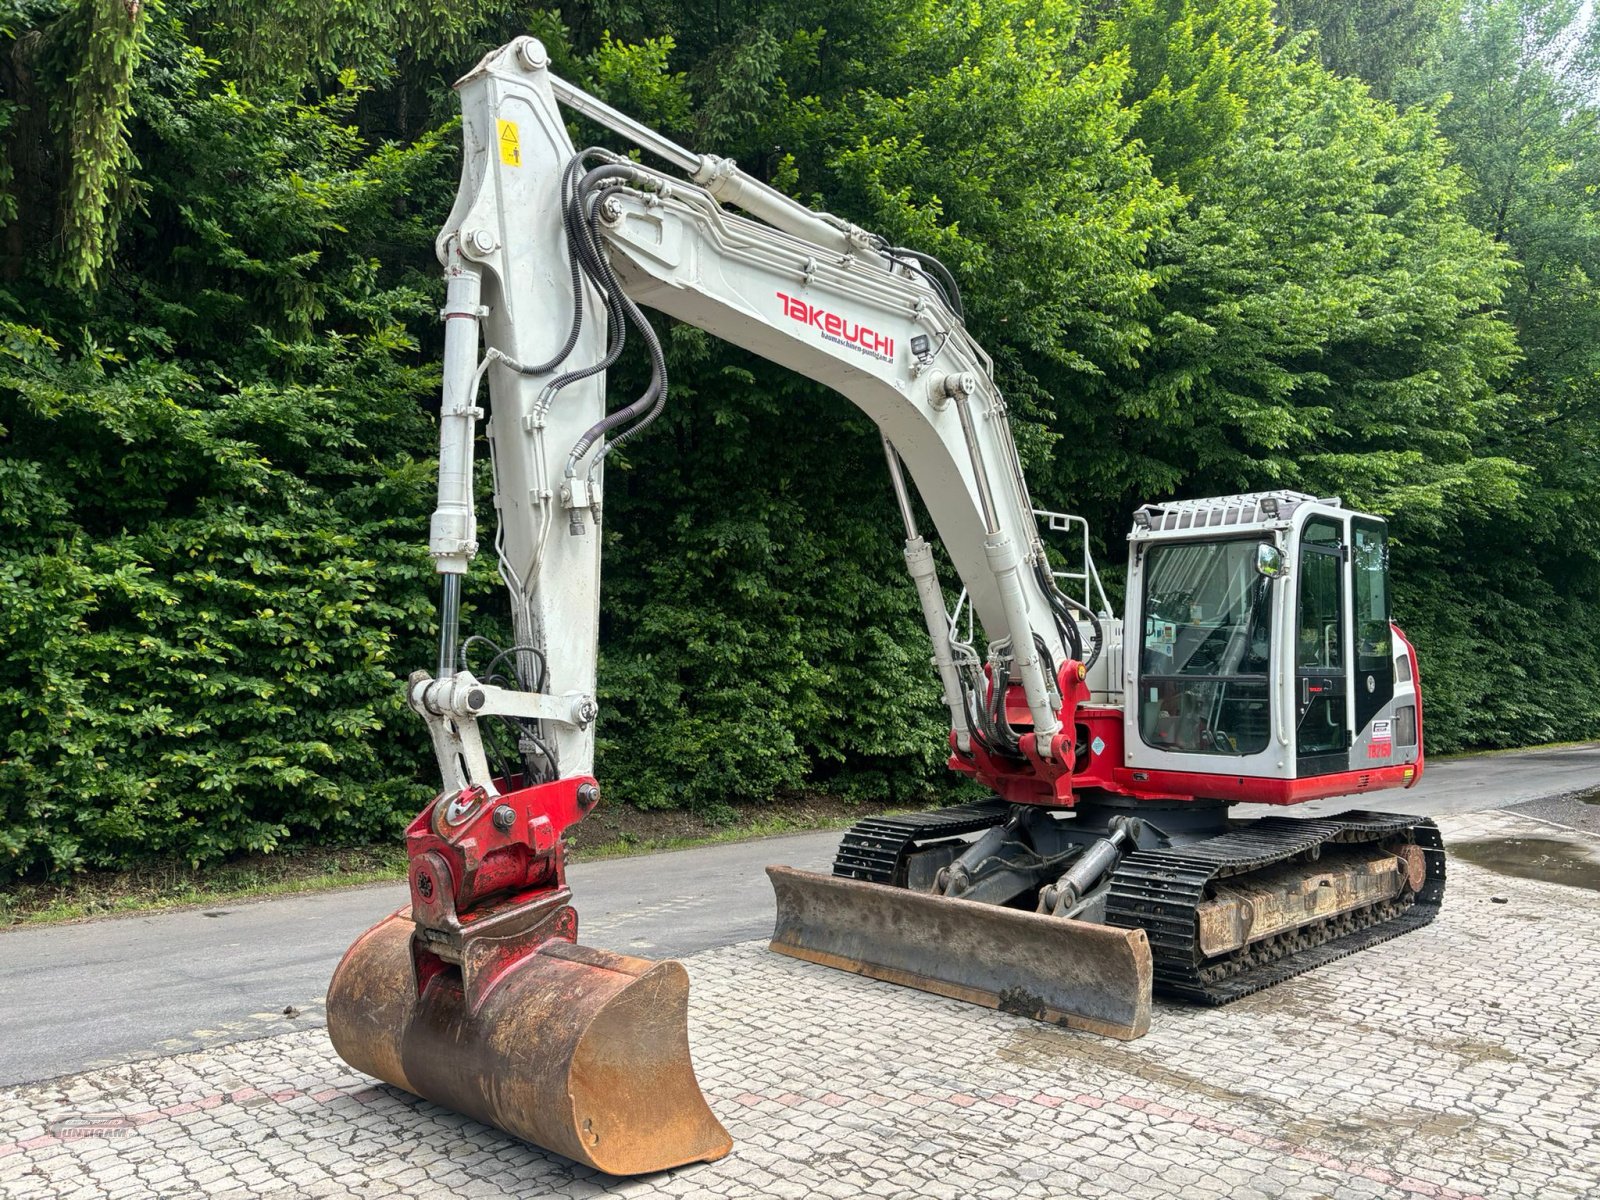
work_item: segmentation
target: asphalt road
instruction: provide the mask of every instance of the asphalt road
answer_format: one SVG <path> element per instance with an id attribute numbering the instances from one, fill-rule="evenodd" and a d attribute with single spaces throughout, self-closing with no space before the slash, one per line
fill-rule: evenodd
<path id="1" fill-rule="evenodd" d="M 354 936 L 407 901 L 403 884 L 388 884 L 311 895 L 0 933 L 0 1084 L 31 1082 L 133 1059 L 171 1054 L 304 1027 L 322 1021 L 321 998 L 334 965 Z M 840 834 L 828 831 L 577 865 L 568 872 L 581 917 L 580 938 L 587 944 L 648 957 L 674 957 L 766 936 L 773 925 L 773 901 L 762 868 L 772 862 L 826 871 Z M 1522 805 L 1546 820 L 1560 820 L 1562 809 L 1551 798 L 1600 788 L 1600 743 L 1588 746 L 1461 759 L 1431 765 L 1415 789 L 1372 797 L 1366 807 L 1437 815 Z M 1353 806 L 1348 798 L 1302 806 L 1297 813 L 1337 812 Z"/>

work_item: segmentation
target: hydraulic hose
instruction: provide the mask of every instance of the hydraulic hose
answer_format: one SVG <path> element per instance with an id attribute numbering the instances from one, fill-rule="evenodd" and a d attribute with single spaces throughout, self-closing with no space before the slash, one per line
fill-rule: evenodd
<path id="1" fill-rule="evenodd" d="M 574 226 L 572 208 L 573 183 L 578 173 L 590 158 L 600 157 L 615 163 L 615 156 L 608 151 L 591 147 L 573 156 L 563 171 L 560 191 L 563 227 L 566 234 L 574 306 L 572 322 L 566 339 L 558 351 L 546 362 L 538 364 L 524 364 L 501 354 L 498 360 L 511 369 L 525 376 L 542 375 L 556 369 L 570 356 L 580 337 L 584 316 L 583 269 L 580 257 L 580 241 Z"/>
<path id="2" fill-rule="evenodd" d="M 617 164 L 609 164 L 587 172 L 578 184 L 563 213 L 569 243 L 583 272 L 595 285 L 604 297 L 611 320 L 606 354 L 599 360 L 588 366 L 567 372 L 551 381 L 545 388 L 545 403 L 565 387 L 609 369 L 620 357 L 626 342 L 627 314 L 624 305 L 627 301 L 605 255 L 596 242 L 590 218 L 585 211 L 592 199 L 598 200 L 603 197 L 591 196 L 591 189 L 606 178 L 632 178 L 633 168 Z"/>
<path id="3" fill-rule="evenodd" d="M 1050 572 L 1048 561 L 1041 557 L 1035 568 L 1036 578 L 1045 595 L 1058 630 L 1069 654 L 1074 660 L 1083 661 L 1083 649 L 1079 630 L 1062 603 L 1063 598 Z"/>
<path id="4" fill-rule="evenodd" d="M 991 654 L 991 665 L 990 726 L 1000 747 L 1008 754 L 1015 755 L 1021 753 L 1019 740 L 1006 715 L 1006 702 L 1011 680 L 1009 665 L 1010 658 L 1001 659 Z"/>
<path id="5" fill-rule="evenodd" d="M 1061 599 L 1068 605 L 1083 615 L 1092 628 L 1094 635 L 1094 645 L 1087 658 L 1083 660 L 1085 669 L 1092 668 L 1098 660 L 1102 651 L 1104 640 L 1103 628 L 1098 617 L 1091 608 L 1065 593 L 1060 593 Z"/>
<path id="6" fill-rule="evenodd" d="M 964 324 L 966 316 L 960 290 L 952 274 L 940 260 L 928 253 L 901 247 L 894 247 L 888 251 L 892 255 L 912 259 L 927 273 L 933 276 L 935 284 L 944 295 L 955 314 Z"/>
<path id="7" fill-rule="evenodd" d="M 1073 657 L 1083 663 L 1085 669 L 1093 667 L 1100 657 L 1104 643 L 1103 627 L 1092 609 L 1061 591 L 1057 585 L 1046 560 L 1042 558 L 1036 565 L 1036 574 L 1057 619 L 1058 626 L 1070 649 Z M 1066 606 L 1082 614 L 1093 630 L 1094 644 L 1085 658 L 1080 634 L 1075 619 Z"/>
<path id="8" fill-rule="evenodd" d="M 569 193 L 573 178 L 588 151 L 575 155 L 564 169 L 561 186 L 563 223 L 566 228 L 573 300 L 573 317 L 567 338 L 555 355 L 545 363 L 530 365 L 501 360 L 523 375 L 541 375 L 557 368 L 565 361 L 577 344 L 582 329 L 584 300 L 581 265 L 566 214 Z"/>
<path id="9" fill-rule="evenodd" d="M 638 432 L 651 422 L 664 406 L 667 394 L 666 362 L 661 345 L 647 319 L 621 286 L 599 243 L 595 211 L 590 211 L 587 220 L 586 256 L 593 255 L 587 263 L 638 329 L 645 341 L 651 360 L 651 381 L 643 394 L 631 404 L 604 417 L 581 436 L 570 452 L 565 471 L 567 478 L 576 477 L 578 463 L 594 444 L 612 430 L 637 419 L 639 423 L 623 435 L 623 439 Z M 627 173 L 626 168 L 602 167 L 590 172 L 579 185 L 578 193 L 586 207 L 596 211 L 610 188 L 593 191 L 596 184 Z"/>

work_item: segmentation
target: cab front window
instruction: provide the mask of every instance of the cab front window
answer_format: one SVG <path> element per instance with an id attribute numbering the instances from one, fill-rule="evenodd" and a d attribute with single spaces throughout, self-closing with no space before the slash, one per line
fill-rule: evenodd
<path id="1" fill-rule="evenodd" d="M 1264 751 L 1270 738 L 1269 675 L 1272 582 L 1257 570 L 1258 541 L 1238 540 L 1168 544 L 1151 547 L 1146 563 L 1141 646 L 1139 722 L 1142 739 L 1153 748 L 1188 753 L 1243 755 Z"/>

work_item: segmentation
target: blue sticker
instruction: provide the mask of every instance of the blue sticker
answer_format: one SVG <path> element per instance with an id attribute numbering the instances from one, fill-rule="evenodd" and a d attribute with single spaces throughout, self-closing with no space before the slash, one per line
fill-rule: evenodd
<path id="1" fill-rule="evenodd" d="M 1093 754 L 1098 755 L 1102 753 L 1105 747 L 1105 742 L 1101 737 L 1096 736 L 1091 744 Z"/>

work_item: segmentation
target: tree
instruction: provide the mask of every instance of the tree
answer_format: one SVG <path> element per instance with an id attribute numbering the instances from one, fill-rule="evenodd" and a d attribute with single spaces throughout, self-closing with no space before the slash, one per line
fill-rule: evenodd
<path id="1" fill-rule="evenodd" d="M 1321 63 L 1337 74 L 1359 76 L 1381 97 L 1392 97 L 1397 81 L 1409 70 L 1427 62 L 1435 49 L 1439 35 L 1454 14 L 1457 0 L 1278 0 L 1278 19 L 1287 30 L 1310 35 L 1313 52 Z"/>
<path id="2" fill-rule="evenodd" d="M 317 102 L 241 96 L 169 25 L 156 29 L 134 94 L 142 205 L 124 221 L 111 285 L 68 305 L 42 264 L 0 294 L 5 312 L 26 311 L 35 325 L 0 316 L 0 702 L 12 716 L 0 741 L 0 859 L 6 871 L 64 871 L 158 852 L 207 859 L 303 837 L 384 836 L 424 799 L 415 751 L 381 736 L 390 724 L 409 723 L 399 682 L 428 639 L 430 571 L 417 542 L 426 517 L 432 424 L 423 407 L 436 388 L 407 324 L 429 325 L 433 271 L 421 285 L 408 264 L 428 261 L 433 221 L 396 218 L 398 199 L 448 196 L 453 164 L 432 137 L 406 149 L 367 147 L 348 125 L 357 95 L 347 88 Z"/>
<path id="3" fill-rule="evenodd" d="M 916 792 L 938 777 L 947 728 L 926 660 L 926 637 L 912 589 L 904 581 L 898 526 L 875 429 L 827 389 L 685 329 L 676 340 L 674 399 L 657 432 L 628 448 L 626 470 L 608 475 L 607 609 L 602 680 L 634 725 L 626 745 L 602 731 L 602 764 L 639 800 L 708 804 L 812 784 L 878 797 Z M 748 128 L 738 152 L 748 161 L 772 161 L 780 186 L 947 260 L 964 280 L 970 326 L 997 358 L 1029 458 L 1042 464 L 1061 417 L 1055 389 L 1098 364 L 1130 357 L 1143 333 L 1135 308 L 1153 281 L 1141 262 L 1149 239 L 1177 203 L 1128 136 L 1131 118 L 1121 102 L 1126 63 L 1086 61 L 1079 51 L 1078 7 L 994 2 L 961 8 L 903 8 L 882 57 L 836 63 L 825 95 L 796 96 L 784 75 L 773 81 L 767 119 Z M 807 79 L 812 65 L 797 34 L 779 59 Z M 669 95 L 658 101 L 672 123 L 692 107 Z M 596 74 L 609 81 L 614 70 L 598 57 Z M 649 102 L 652 92 L 635 76 L 636 96 Z"/>
<path id="4" fill-rule="evenodd" d="M 94 288 L 111 255 L 119 221 L 131 195 L 129 173 L 134 164 L 127 127 L 134 77 L 140 51 L 143 10 L 140 0 L 79 0 L 69 4 L 23 5 L 0 25 L 0 116 L 0 133 L 5 133 L 5 166 L 0 168 L 0 222 L 9 226 L 7 276 L 20 274 L 22 259 L 47 246 L 53 251 L 55 278 L 76 289 Z"/>
<path id="5" fill-rule="evenodd" d="M 1512 503 L 1485 506 L 1449 537 L 1435 539 L 1439 571 L 1423 578 L 1454 598 L 1457 609 L 1439 639 L 1464 703 L 1441 711 L 1452 739 L 1476 745 L 1590 736 L 1600 711 L 1588 681 L 1600 663 L 1600 621 L 1591 598 L 1600 592 L 1600 478 L 1593 467 L 1600 450 L 1600 135 L 1600 30 L 1589 7 L 1564 0 L 1470 0 L 1444 33 L 1437 61 L 1408 80 L 1406 99 L 1438 107 L 1440 125 L 1452 142 L 1452 157 L 1472 185 L 1466 204 L 1473 221 L 1520 265 L 1510 276 L 1503 303 L 1517 332 L 1523 355 L 1505 390 L 1514 398 L 1484 430 L 1483 451 L 1523 464 L 1524 482 Z"/>

